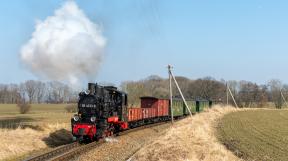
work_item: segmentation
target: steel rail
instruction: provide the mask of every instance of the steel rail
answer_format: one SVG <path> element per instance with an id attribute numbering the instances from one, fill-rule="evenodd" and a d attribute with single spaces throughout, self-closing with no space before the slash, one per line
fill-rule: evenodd
<path id="1" fill-rule="evenodd" d="M 24 160 L 25 161 L 40 161 L 47 160 L 51 158 L 53 158 L 53 157 L 70 150 L 74 148 L 78 147 L 81 145 L 77 142 L 74 142 L 72 143 L 58 147 L 54 149 L 50 150 L 50 151 L 40 155 L 34 156 Z"/>
<path id="2" fill-rule="evenodd" d="M 106 140 L 102 139 L 97 142 L 93 142 L 88 144 L 79 144 L 78 142 L 74 142 L 70 144 L 64 145 L 60 147 L 58 147 L 46 153 L 36 156 L 29 158 L 23 161 L 41 161 L 48 160 L 57 161 L 69 160 L 74 157 L 86 152 L 94 148 L 99 146 L 104 143 L 106 142 L 104 141 Z M 171 123 L 167 121 L 164 122 L 162 122 L 151 124 L 149 124 L 141 126 L 127 130 L 118 133 L 119 136 L 124 135 L 133 132 L 138 131 L 144 129 L 153 127 L 168 123 Z"/>

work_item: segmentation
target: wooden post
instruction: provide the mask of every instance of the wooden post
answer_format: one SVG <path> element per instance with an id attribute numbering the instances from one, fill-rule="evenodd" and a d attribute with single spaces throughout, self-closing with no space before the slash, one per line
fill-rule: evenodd
<path id="1" fill-rule="evenodd" d="M 285 98 L 282 92 L 282 88 L 280 91 L 281 96 L 284 101 L 284 102 L 287 107 L 287 103 Z"/>
<path id="2" fill-rule="evenodd" d="M 233 101 L 234 101 L 235 106 L 238 108 L 238 106 L 231 91 L 227 83 L 227 88 L 231 96 Z"/>
<path id="3" fill-rule="evenodd" d="M 173 106 L 172 91 L 171 76 L 170 72 L 172 67 L 169 65 L 168 64 L 168 68 L 169 80 L 169 86 L 170 100 L 170 107 L 171 119 L 172 125 L 174 120 L 173 119 L 173 107 L 171 106 Z"/>
<path id="4" fill-rule="evenodd" d="M 180 94 L 184 103 L 190 114 L 191 117 L 192 115 L 191 110 L 189 108 L 185 99 L 179 86 L 174 76 L 171 71 L 170 69 L 169 72 L 173 79 Z"/>
<path id="5" fill-rule="evenodd" d="M 229 103 L 229 98 L 228 87 L 228 83 L 226 81 L 226 103 L 227 107 Z"/>

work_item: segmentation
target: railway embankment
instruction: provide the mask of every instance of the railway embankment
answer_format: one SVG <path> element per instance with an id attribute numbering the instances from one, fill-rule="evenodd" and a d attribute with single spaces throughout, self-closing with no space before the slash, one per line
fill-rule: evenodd
<path id="1" fill-rule="evenodd" d="M 128 159 L 131 161 L 144 161 L 163 160 L 167 161 L 184 160 L 191 160 L 195 161 L 200 160 L 215 161 L 219 160 L 224 161 L 234 161 L 241 160 L 237 157 L 222 144 L 218 140 L 215 133 L 216 133 L 217 121 L 223 117 L 224 115 L 237 110 L 237 109 L 227 106 L 228 107 L 214 106 L 214 107 L 203 112 L 182 120 L 173 124 L 165 133 L 159 137 L 155 138 L 151 143 L 147 144 Z"/>

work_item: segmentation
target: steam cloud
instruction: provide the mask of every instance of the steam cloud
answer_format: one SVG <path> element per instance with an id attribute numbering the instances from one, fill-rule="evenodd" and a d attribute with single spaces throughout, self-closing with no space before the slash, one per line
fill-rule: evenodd
<path id="1" fill-rule="evenodd" d="M 81 79 L 94 79 L 102 61 L 103 57 L 106 40 L 103 36 L 100 27 L 96 24 L 90 21 L 73 0 L 65 3 L 61 8 L 56 10 L 53 16 L 48 17 L 43 21 L 36 22 L 36 27 L 31 39 L 22 47 L 20 54 L 22 62 L 36 75 L 53 80 L 63 81 L 67 80 L 71 83 L 76 83 Z"/>

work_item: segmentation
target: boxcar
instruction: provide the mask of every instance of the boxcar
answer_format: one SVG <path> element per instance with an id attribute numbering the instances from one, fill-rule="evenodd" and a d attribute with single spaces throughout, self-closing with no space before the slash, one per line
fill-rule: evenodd
<path id="1" fill-rule="evenodd" d="M 143 118 L 142 115 L 142 109 L 140 108 L 135 108 L 137 107 L 133 108 L 128 108 L 128 122 L 140 120 Z"/>
<path id="2" fill-rule="evenodd" d="M 128 108 L 128 122 L 131 122 L 139 120 L 146 120 L 151 118 L 155 118 L 169 115 L 169 100 L 167 99 L 160 99 L 153 97 L 141 97 L 141 107 L 138 107 Z"/>
<path id="3" fill-rule="evenodd" d="M 186 100 L 188 106 L 192 114 L 196 113 L 196 101 L 194 100 Z M 183 107 L 184 109 L 183 110 L 185 115 L 189 115 L 189 112 L 187 108 L 186 108 L 184 103 L 183 102 Z"/>
<path id="4" fill-rule="evenodd" d="M 196 103 L 196 112 L 197 110 L 197 106 L 199 110 L 199 112 L 200 112 L 204 110 L 206 108 L 210 107 L 210 101 L 206 100 L 197 100 Z"/>
<path id="5" fill-rule="evenodd" d="M 163 99 L 152 97 L 142 97 L 140 98 L 141 100 L 141 108 L 151 108 L 155 109 L 155 117 L 165 116 L 169 115 L 169 99 Z"/>
<path id="6" fill-rule="evenodd" d="M 183 108 L 184 106 L 185 108 L 183 101 L 180 99 L 173 99 L 172 103 L 173 115 L 175 117 L 183 116 L 184 113 Z"/>

